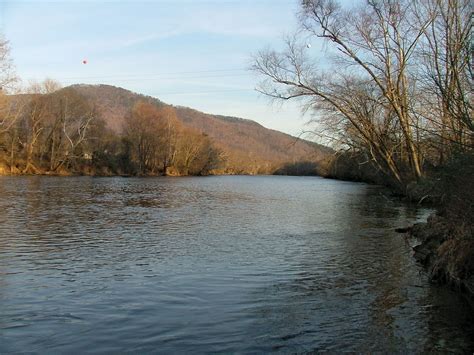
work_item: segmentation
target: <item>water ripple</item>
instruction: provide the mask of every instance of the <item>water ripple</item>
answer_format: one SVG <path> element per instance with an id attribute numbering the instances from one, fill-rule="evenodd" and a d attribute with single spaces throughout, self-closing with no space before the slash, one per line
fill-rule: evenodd
<path id="1" fill-rule="evenodd" d="M 473 322 L 462 301 L 448 291 L 431 287 L 412 259 L 409 246 L 392 230 L 426 215 L 428 211 L 404 205 L 396 200 L 388 203 L 380 187 L 312 178 L 282 177 L 224 177 L 169 179 L 2 177 L 0 183 L 0 352 L 157 352 L 228 352 L 257 353 L 274 351 L 287 353 L 316 351 L 387 352 L 473 351 Z"/>

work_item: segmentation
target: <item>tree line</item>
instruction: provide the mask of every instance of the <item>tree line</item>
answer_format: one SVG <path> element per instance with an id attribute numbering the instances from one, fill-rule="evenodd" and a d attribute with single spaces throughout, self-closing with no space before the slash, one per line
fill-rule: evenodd
<path id="1" fill-rule="evenodd" d="M 269 49 L 258 52 L 252 68 L 264 78 L 258 90 L 275 100 L 301 100 L 305 109 L 312 111 L 317 133 L 346 155 L 357 157 L 357 164 L 367 166 L 383 175 L 393 185 L 403 189 L 412 182 L 421 180 L 428 171 L 444 165 L 453 157 L 462 154 L 472 154 L 474 146 L 474 125 L 472 117 L 472 103 L 473 55 L 471 44 L 473 36 L 471 23 L 472 11 L 470 0 L 368 0 L 354 8 L 343 7 L 336 0 L 301 0 L 299 8 L 300 31 L 285 40 L 286 49 L 279 51 Z M 318 48 L 309 44 L 314 39 L 323 43 L 320 50 L 326 53 L 323 61 L 312 53 Z"/>
<path id="2" fill-rule="evenodd" d="M 102 175 L 206 175 L 219 166 L 222 159 L 222 154 L 205 134 L 183 126 L 178 120 L 174 108 L 164 105 L 160 106 L 144 101 L 137 101 L 125 120 L 125 125 L 120 133 L 108 128 L 97 109 L 72 88 L 61 89 L 58 83 L 48 79 L 41 83 L 32 84 L 20 94 L 10 95 L 5 85 L 0 95 L 0 170 L 5 174 L 77 174 Z M 3 78 L 8 78 L 9 85 L 15 81 L 9 70 L 3 70 Z M 3 41 L 3 51 L 7 52 L 7 43 Z"/>

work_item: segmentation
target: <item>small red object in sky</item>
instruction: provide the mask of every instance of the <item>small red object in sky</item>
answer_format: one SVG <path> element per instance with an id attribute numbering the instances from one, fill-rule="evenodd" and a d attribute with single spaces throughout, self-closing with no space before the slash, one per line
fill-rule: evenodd
<path id="1" fill-rule="evenodd" d="M 85 58 L 82 62 L 83 64 L 87 64 L 88 62 Z"/>

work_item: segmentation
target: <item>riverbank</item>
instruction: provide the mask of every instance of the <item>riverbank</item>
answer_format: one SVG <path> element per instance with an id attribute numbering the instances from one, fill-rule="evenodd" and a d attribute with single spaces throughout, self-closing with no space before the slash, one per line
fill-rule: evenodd
<path id="1" fill-rule="evenodd" d="M 474 306 L 474 240 L 472 239 L 473 231 L 472 225 L 463 224 L 459 225 L 454 223 L 448 218 L 434 214 L 429 217 L 427 222 L 423 223 L 418 223 L 411 227 L 409 231 L 409 236 L 416 238 L 420 243 L 413 248 L 415 259 L 419 262 L 427 269 L 431 282 L 441 285 L 446 285 L 466 295 L 472 306 Z"/>
<path id="2" fill-rule="evenodd" d="M 328 177 L 341 180 L 359 181 L 371 184 L 386 185 L 394 196 L 415 204 L 433 207 L 436 211 L 426 222 L 416 224 L 408 228 L 400 228 L 398 232 L 407 233 L 408 237 L 415 238 L 419 244 L 414 247 L 414 256 L 426 269 L 432 282 L 441 285 L 446 285 L 466 295 L 474 307 L 474 165 L 474 157 L 472 153 L 466 153 L 455 156 L 441 167 L 433 167 L 427 171 L 427 176 L 402 188 L 390 182 L 387 178 L 367 165 L 360 164 L 360 157 L 343 155 L 334 161 Z"/>
<path id="3" fill-rule="evenodd" d="M 437 212 L 429 217 L 427 222 L 415 224 L 408 231 L 408 235 L 417 239 L 421 243 L 413 248 L 416 260 L 426 267 L 432 282 L 442 285 L 446 285 L 466 295 L 471 305 L 474 306 L 474 175 L 474 160 L 472 155 L 466 155 L 453 161 L 440 171 L 433 175 L 419 190 L 424 190 L 423 197 L 430 202 L 434 202 Z"/>

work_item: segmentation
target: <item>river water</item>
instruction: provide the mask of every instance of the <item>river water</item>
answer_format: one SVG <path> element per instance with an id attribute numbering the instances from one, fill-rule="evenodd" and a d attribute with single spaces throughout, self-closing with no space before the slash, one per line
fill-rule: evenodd
<path id="1" fill-rule="evenodd" d="M 428 212 L 389 198 L 382 187 L 310 177 L 258 177 L 224 176 L 199 178 L 106 178 L 0 177 L 0 352 L 76 353 L 83 352 L 130 352 L 197 353 L 224 352 L 257 353 L 274 351 L 288 353 L 318 350 L 372 352 L 473 351 L 474 320 L 463 300 L 447 289 L 430 286 L 424 273 L 412 258 L 410 245 L 393 229 L 426 217 Z"/>

